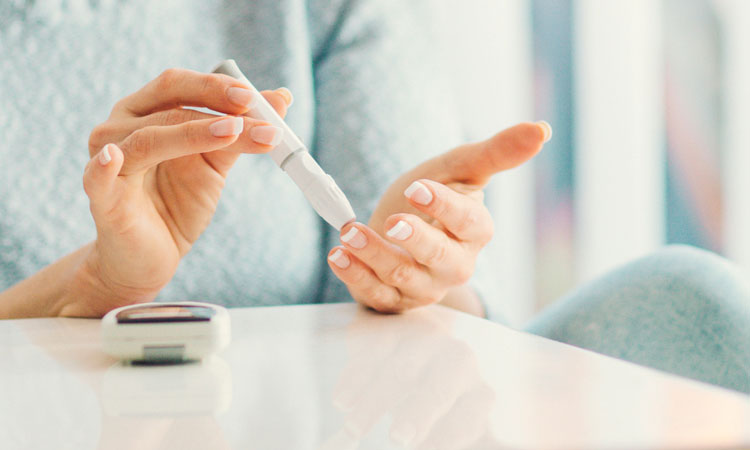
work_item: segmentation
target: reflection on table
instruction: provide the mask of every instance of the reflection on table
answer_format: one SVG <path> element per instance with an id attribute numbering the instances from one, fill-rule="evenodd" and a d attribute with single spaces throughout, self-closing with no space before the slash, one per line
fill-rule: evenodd
<path id="1" fill-rule="evenodd" d="M 232 309 L 232 342 L 225 352 L 198 363 L 157 366 L 130 365 L 114 361 L 100 350 L 99 321 L 76 319 L 37 319 L 0 322 L 0 348 L 3 353 L 0 375 L 0 438 L 1 448 L 112 449 L 241 449 L 245 448 L 319 450 L 382 449 L 480 449 L 735 448 L 750 447 L 750 397 L 671 376 L 518 332 L 440 307 L 431 307 L 401 315 L 382 316 L 351 304 Z"/>

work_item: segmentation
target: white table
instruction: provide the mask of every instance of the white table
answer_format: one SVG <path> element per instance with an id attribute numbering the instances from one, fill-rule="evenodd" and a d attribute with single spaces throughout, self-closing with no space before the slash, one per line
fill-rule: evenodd
<path id="1" fill-rule="evenodd" d="M 232 309 L 233 340 L 227 351 L 202 363 L 166 366 L 125 366 L 100 352 L 99 321 L 79 319 L 37 319 L 0 322 L 0 449 L 12 449 L 303 449 L 484 448 L 542 449 L 750 448 L 750 397 L 650 370 L 519 332 L 437 306 L 397 316 L 378 315 L 351 304 Z"/>

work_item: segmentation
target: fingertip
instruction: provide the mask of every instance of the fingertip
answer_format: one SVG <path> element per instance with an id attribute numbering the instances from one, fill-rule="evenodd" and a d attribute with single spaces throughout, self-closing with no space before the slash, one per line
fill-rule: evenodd
<path id="1" fill-rule="evenodd" d="M 351 232 L 352 228 L 356 228 L 357 226 L 364 227 L 365 227 L 365 225 L 355 220 L 347 223 L 342 226 L 340 230 L 340 236 L 344 236 L 350 232 Z"/>
<path id="2" fill-rule="evenodd" d="M 245 117 L 229 116 L 216 119 L 208 119 L 210 122 L 209 127 L 209 131 L 215 138 L 237 138 L 243 131 L 245 123 Z"/>
<path id="3" fill-rule="evenodd" d="M 292 105 L 294 101 L 294 98 L 291 92 L 288 88 L 284 87 L 281 87 L 273 91 L 281 95 L 284 99 L 288 107 Z"/>
<path id="4" fill-rule="evenodd" d="M 288 107 L 289 106 L 284 95 L 277 91 L 264 91 L 260 94 L 262 94 L 268 102 L 276 111 L 282 118 L 286 115 Z"/>
<path id="5" fill-rule="evenodd" d="M 114 167 L 118 167 L 122 165 L 124 158 L 124 154 L 120 148 L 115 143 L 111 143 L 106 145 L 111 160 L 110 164 Z"/>
<path id="6" fill-rule="evenodd" d="M 386 236 L 392 240 L 403 241 L 411 237 L 414 232 L 413 226 L 404 218 L 398 218 L 394 224 L 386 230 Z"/>
<path id="7" fill-rule="evenodd" d="M 434 200 L 434 194 L 430 188 L 428 187 L 430 183 L 429 180 L 421 179 L 413 182 L 405 189 L 404 194 L 407 198 L 418 205 L 427 206 Z"/>
<path id="8" fill-rule="evenodd" d="M 328 261 L 336 267 L 340 269 L 345 269 L 349 267 L 351 263 L 350 259 L 345 248 L 341 246 L 337 246 L 330 250 L 328 256 Z"/>
<path id="9" fill-rule="evenodd" d="M 120 148 L 116 145 L 112 143 L 109 143 L 104 145 L 100 151 L 92 158 L 92 165 L 93 165 L 104 170 L 98 170 L 99 173 L 111 173 L 113 172 L 118 173 L 123 161 L 124 156 Z"/>
<path id="10" fill-rule="evenodd" d="M 114 144 L 110 143 L 103 146 L 101 150 L 91 158 L 84 172 L 83 182 L 85 191 L 89 197 L 93 199 L 110 190 L 112 183 L 117 176 L 122 165 L 124 157 L 122 151 Z"/>
<path id="11" fill-rule="evenodd" d="M 551 125 L 547 122 L 543 120 L 536 122 L 536 124 L 542 129 L 543 137 L 543 143 L 547 142 L 551 139 L 553 131 Z"/>

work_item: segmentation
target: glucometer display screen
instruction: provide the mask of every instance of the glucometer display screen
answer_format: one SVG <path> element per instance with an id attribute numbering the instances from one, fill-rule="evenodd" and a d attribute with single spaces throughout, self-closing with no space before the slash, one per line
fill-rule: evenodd
<path id="1" fill-rule="evenodd" d="M 154 323 L 189 322 L 193 322 L 210 321 L 211 317 L 215 315 L 215 310 L 209 307 L 197 306 L 173 305 L 166 304 L 162 305 L 154 305 L 139 307 L 129 308 L 119 312 L 116 317 L 118 323 L 123 324 Z"/>

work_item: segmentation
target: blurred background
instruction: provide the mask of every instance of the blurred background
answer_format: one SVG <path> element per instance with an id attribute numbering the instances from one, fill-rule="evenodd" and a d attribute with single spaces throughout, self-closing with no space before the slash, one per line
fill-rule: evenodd
<path id="1" fill-rule="evenodd" d="M 580 284 L 634 258 L 668 244 L 688 244 L 721 253 L 748 269 L 750 264 L 750 132 L 745 122 L 750 116 L 750 0 L 468 0 L 462 25 L 451 12 L 437 13 L 436 23 L 443 26 L 445 57 L 458 92 L 479 94 L 462 96 L 468 138 L 479 139 L 520 120 L 548 120 L 554 129 L 553 139 L 530 166 L 497 177 L 487 195 L 496 219 L 496 236 L 484 256 L 497 276 L 493 281 L 504 294 L 500 301 L 510 323 L 521 324 L 537 311 Z"/>

